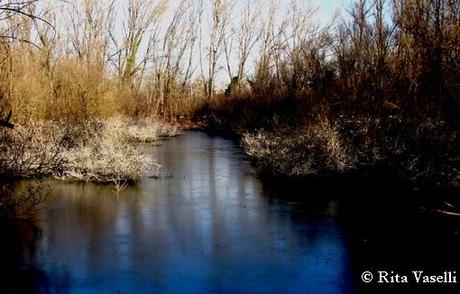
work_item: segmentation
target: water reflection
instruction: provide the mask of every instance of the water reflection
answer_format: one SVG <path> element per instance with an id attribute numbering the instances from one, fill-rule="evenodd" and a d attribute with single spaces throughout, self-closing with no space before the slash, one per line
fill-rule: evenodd
<path id="1" fill-rule="evenodd" d="M 147 179 L 121 193 L 119 198 L 107 187 L 88 185 L 53 183 L 53 198 L 30 225 L 27 233 L 15 224 L 8 239 L 8 247 L 1 252 L 16 251 L 4 265 L 5 270 L 14 269 L 12 283 L 3 285 L 10 289 L 25 285 L 34 292 L 107 293 L 197 292 L 230 293 L 303 293 L 307 292 L 338 293 L 353 291 L 347 248 L 337 214 L 337 203 L 332 199 L 309 203 L 277 197 L 275 190 L 270 192 L 254 177 L 249 164 L 231 141 L 201 133 L 190 133 L 165 143 L 152 151 L 164 167 L 164 174 L 170 176 L 155 180 Z M 33 278 L 25 280 L 23 268 Z"/>
<path id="2" fill-rule="evenodd" d="M 56 274 L 48 272 L 39 266 L 36 259 L 40 249 L 40 243 L 42 235 L 42 231 L 35 225 L 31 219 L 27 220 L 10 220 L 0 220 L 0 230 L 2 233 L 2 241 L 0 244 L 0 293 L 48 293 L 65 292 L 69 285 L 70 279 L 69 275 L 62 272 Z"/>

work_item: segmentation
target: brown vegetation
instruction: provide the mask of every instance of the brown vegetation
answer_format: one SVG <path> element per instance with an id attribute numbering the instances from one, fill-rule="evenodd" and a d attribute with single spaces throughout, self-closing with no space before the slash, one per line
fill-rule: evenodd
<path id="1" fill-rule="evenodd" d="M 313 23 L 315 10 L 299 0 L 280 5 L 279 1 L 248 0 L 244 6 L 233 0 L 180 0 L 172 7 L 168 1 L 129 0 L 126 4 L 124 17 L 115 13 L 119 8 L 115 1 L 84 0 L 50 7 L 39 1 L 30 1 L 13 11 L 3 11 L 1 27 L 5 32 L 0 37 L 0 118 L 4 118 L 11 109 L 18 126 L 15 130 L 2 130 L 2 173 L 19 175 L 44 174 L 81 179 L 117 181 L 138 176 L 143 160 L 129 141 L 152 141 L 155 137 L 150 121 L 192 119 L 204 121 L 211 127 L 225 128 L 242 135 L 244 146 L 265 168 L 276 174 L 297 175 L 325 172 L 342 172 L 381 162 L 394 166 L 409 178 L 428 180 L 441 186 L 459 182 L 459 118 L 460 8 L 457 0 L 354 0 L 347 14 L 324 27 Z M 129 126 L 113 125 L 110 120 L 119 116 L 128 117 Z M 122 161 L 128 157 L 131 165 Z"/>
<path id="2" fill-rule="evenodd" d="M 90 121 L 77 125 L 70 125 L 60 122 L 43 121 L 33 122 L 17 126 L 14 131 L 0 130 L 0 169 L 2 176 L 17 177 L 38 177 L 49 176 L 68 180 L 87 181 L 105 183 L 113 183 L 134 181 L 147 171 L 150 176 L 157 176 L 159 165 L 149 156 L 145 155 L 139 142 L 149 142 L 157 140 L 160 136 L 177 134 L 177 127 L 150 123 L 147 127 L 119 118 L 101 121 Z"/>
<path id="3" fill-rule="evenodd" d="M 144 55 L 145 60 L 138 61 L 139 47 L 147 29 L 155 24 L 163 13 L 165 3 L 147 6 L 141 1 L 129 1 L 130 16 L 125 23 L 126 32 L 118 42 L 112 34 L 114 22 L 114 1 L 104 4 L 97 1 L 87 0 L 82 3 L 58 3 L 53 7 L 39 1 L 16 2 L 12 1 L 0 6 L 2 35 L 0 45 L 0 105 L 2 126 L 10 126 L 11 112 L 16 126 L 14 130 L 0 128 L 0 173 L 2 177 L 38 177 L 49 176 L 71 180 L 120 183 L 135 181 L 148 169 L 151 175 L 157 175 L 158 165 L 148 156 L 144 155 L 138 143 L 155 141 L 161 136 L 177 135 L 179 131 L 177 125 L 163 123 L 153 117 L 153 107 L 145 104 L 150 89 L 145 84 L 136 82 L 143 80 L 140 74 L 144 74 L 151 49 Z M 66 22 L 60 26 L 55 25 L 57 17 L 66 17 Z M 108 48 L 123 43 L 123 47 Z"/>
<path id="4" fill-rule="evenodd" d="M 202 110 L 212 124 L 244 134 L 243 143 L 250 154 L 255 156 L 262 167 L 275 174 L 301 175 L 329 171 L 341 172 L 378 163 L 384 163 L 393 167 L 410 179 L 427 181 L 435 185 L 451 185 L 458 182 L 460 162 L 459 146 L 460 80 L 459 64 L 460 50 L 460 9 L 458 1 L 430 0 L 404 1 L 363 0 L 355 2 L 349 11 L 350 15 L 339 21 L 332 27 L 320 29 L 308 23 L 308 11 L 292 10 L 288 22 L 276 22 L 267 17 L 261 33 L 262 47 L 253 76 L 247 79 L 248 85 L 231 94 L 231 101 L 220 102 Z"/>

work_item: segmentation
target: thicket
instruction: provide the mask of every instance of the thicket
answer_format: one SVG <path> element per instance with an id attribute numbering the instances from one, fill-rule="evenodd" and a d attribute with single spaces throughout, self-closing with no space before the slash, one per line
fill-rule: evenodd
<path id="1" fill-rule="evenodd" d="M 325 172 L 343 172 L 361 167 L 383 163 L 392 167 L 404 177 L 436 185 L 459 185 L 460 151 L 459 131 L 460 89 L 460 2 L 445 0 L 424 0 L 406 1 L 362 0 L 353 2 L 346 15 L 327 28 L 312 26 L 309 20 L 309 12 L 293 8 L 284 19 L 274 8 L 262 27 L 259 38 L 261 43 L 254 74 L 246 78 L 237 80 L 238 86 L 213 106 L 203 110 L 211 122 L 219 127 L 228 128 L 243 134 L 243 143 L 249 153 L 257 158 L 262 168 L 272 174 L 300 176 Z"/>
<path id="2" fill-rule="evenodd" d="M 436 184 L 449 185 L 458 181 L 459 153 L 460 19 L 460 2 L 453 0 L 354 0 L 343 14 L 327 25 L 318 25 L 315 10 L 303 0 L 290 1 L 180 0 L 172 4 L 167 0 L 152 1 L 130 0 L 123 4 L 112 1 L 83 0 L 66 2 L 52 1 L 7 2 L 17 10 L 1 9 L 0 76 L 0 109 L 4 118 L 13 109 L 13 120 L 21 125 L 43 120 L 71 126 L 121 116 L 135 120 L 178 120 L 188 118 L 241 134 L 248 152 L 258 158 L 263 168 L 282 175 L 302 175 L 327 171 L 344 171 L 385 161 L 412 179 L 427 179 Z M 85 134 L 84 129 L 71 135 Z"/>

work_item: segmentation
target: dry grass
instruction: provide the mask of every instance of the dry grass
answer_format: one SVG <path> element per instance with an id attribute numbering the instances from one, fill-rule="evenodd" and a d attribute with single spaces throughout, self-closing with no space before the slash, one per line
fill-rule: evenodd
<path id="1" fill-rule="evenodd" d="M 55 176 L 65 179 L 96 182 L 113 182 L 117 184 L 121 181 L 134 181 L 138 179 L 146 169 L 152 166 L 157 166 L 151 157 L 143 153 L 142 149 L 133 145 L 130 140 L 131 138 L 124 124 L 119 120 L 111 121 L 103 125 L 97 136 L 85 143 L 65 150 L 61 155 L 64 161 L 63 170 L 55 175 Z M 157 173 L 156 168 L 149 172 Z"/>
<path id="2" fill-rule="evenodd" d="M 42 122 L 29 122 L 17 125 L 14 130 L 10 130 L 0 129 L 0 170 L 3 175 L 8 176 L 15 176 L 32 177 L 44 174 L 51 174 L 58 170 L 64 163 L 61 155 L 64 149 L 66 131 L 62 124 L 58 123 Z"/>
<path id="3" fill-rule="evenodd" d="M 78 126 L 49 121 L 33 122 L 17 126 L 15 130 L 1 130 L 2 139 L 0 145 L 1 152 L 0 170 L 4 176 L 30 177 L 49 176 L 61 179 L 105 183 L 114 183 L 118 185 L 124 182 L 134 182 L 146 173 L 150 176 L 156 176 L 159 171 L 159 166 L 152 157 L 146 154 L 137 142 L 150 142 L 156 140 L 161 136 L 178 134 L 177 126 L 149 123 L 145 122 L 144 127 L 119 118 L 106 121 L 93 121 L 84 123 Z"/>
<path id="4" fill-rule="evenodd" d="M 126 121 L 120 120 L 117 121 L 126 124 L 120 127 L 124 128 L 129 141 L 138 142 L 145 142 L 143 143 L 153 142 L 163 137 L 173 137 L 178 135 L 181 133 L 181 129 L 179 125 L 171 123 L 164 122 L 160 122 L 152 123 L 152 121 L 147 119 L 140 119 L 130 123 L 126 123 Z M 117 120 L 111 120 L 116 123 Z"/>
<path id="5" fill-rule="evenodd" d="M 257 132 L 253 134 L 246 133 L 243 137 L 243 145 L 248 154 L 254 157 L 261 163 L 262 167 L 275 174 L 293 176 L 302 176 L 314 174 L 321 172 L 341 172 L 352 169 L 356 165 L 357 159 L 349 145 L 340 135 L 336 126 L 332 125 L 328 120 L 324 119 L 303 130 L 289 130 L 266 132 Z"/>
<path id="6" fill-rule="evenodd" d="M 460 175 L 458 151 L 455 147 L 458 139 L 458 131 L 451 131 L 446 128 L 443 122 L 430 120 L 416 121 L 407 121 L 397 115 L 384 120 L 361 117 L 341 117 L 333 123 L 324 118 L 302 128 L 298 127 L 274 126 L 268 131 L 246 132 L 242 139 L 244 148 L 249 155 L 255 158 L 262 171 L 273 175 L 294 176 L 303 176 L 336 172 L 342 173 L 360 168 L 387 165 L 396 172 L 418 185 L 430 184 L 437 186 L 449 186 L 460 187 Z"/>

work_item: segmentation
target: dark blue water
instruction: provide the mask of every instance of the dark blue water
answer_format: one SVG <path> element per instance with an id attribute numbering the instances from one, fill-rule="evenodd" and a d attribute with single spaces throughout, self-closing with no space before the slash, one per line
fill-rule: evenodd
<path id="1" fill-rule="evenodd" d="M 345 212 L 353 194 L 326 184 L 323 188 L 295 188 L 259 180 L 250 164 L 233 141 L 199 132 L 192 132 L 164 142 L 158 147 L 151 147 L 151 151 L 163 168 L 163 175 L 158 179 L 145 178 L 138 184 L 123 191 L 117 196 L 112 187 L 51 182 L 51 198 L 33 219 L 0 221 L 2 236 L 0 255 L 1 260 L 0 293 L 353 293 L 368 286 L 359 282 L 359 275 L 362 270 L 408 266 L 429 256 L 428 264 L 433 264 L 433 260 L 451 260 L 458 265 L 458 254 L 455 243 L 448 244 L 428 232 L 440 232 L 436 227 L 430 228 L 431 222 L 407 222 L 384 209 L 379 214 L 370 209 L 357 209 L 361 213 Z M 365 192 L 364 199 L 374 199 L 369 194 Z M 438 259 L 440 252 L 445 259 Z"/>
<path id="2" fill-rule="evenodd" d="M 299 203 L 277 200 L 273 194 L 267 192 L 236 144 L 232 141 L 198 132 L 193 132 L 165 142 L 152 151 L 163 167 L 163 176 L 159 179 L 145 179 L 136 186 L 121 192 L 118 198 L 111 187 L 52 182 L 52 198 L 33 220 L 2 223 L 4 235 L 10 245 L 4 251 L 2 289 L 6 291 L 54 293 L 214 293 L 304 293 L 309 292 L 342 293 L 352 289 L 347 248 L 332 200 L 313 215 L 298 216 L 304 209 Z"/>

